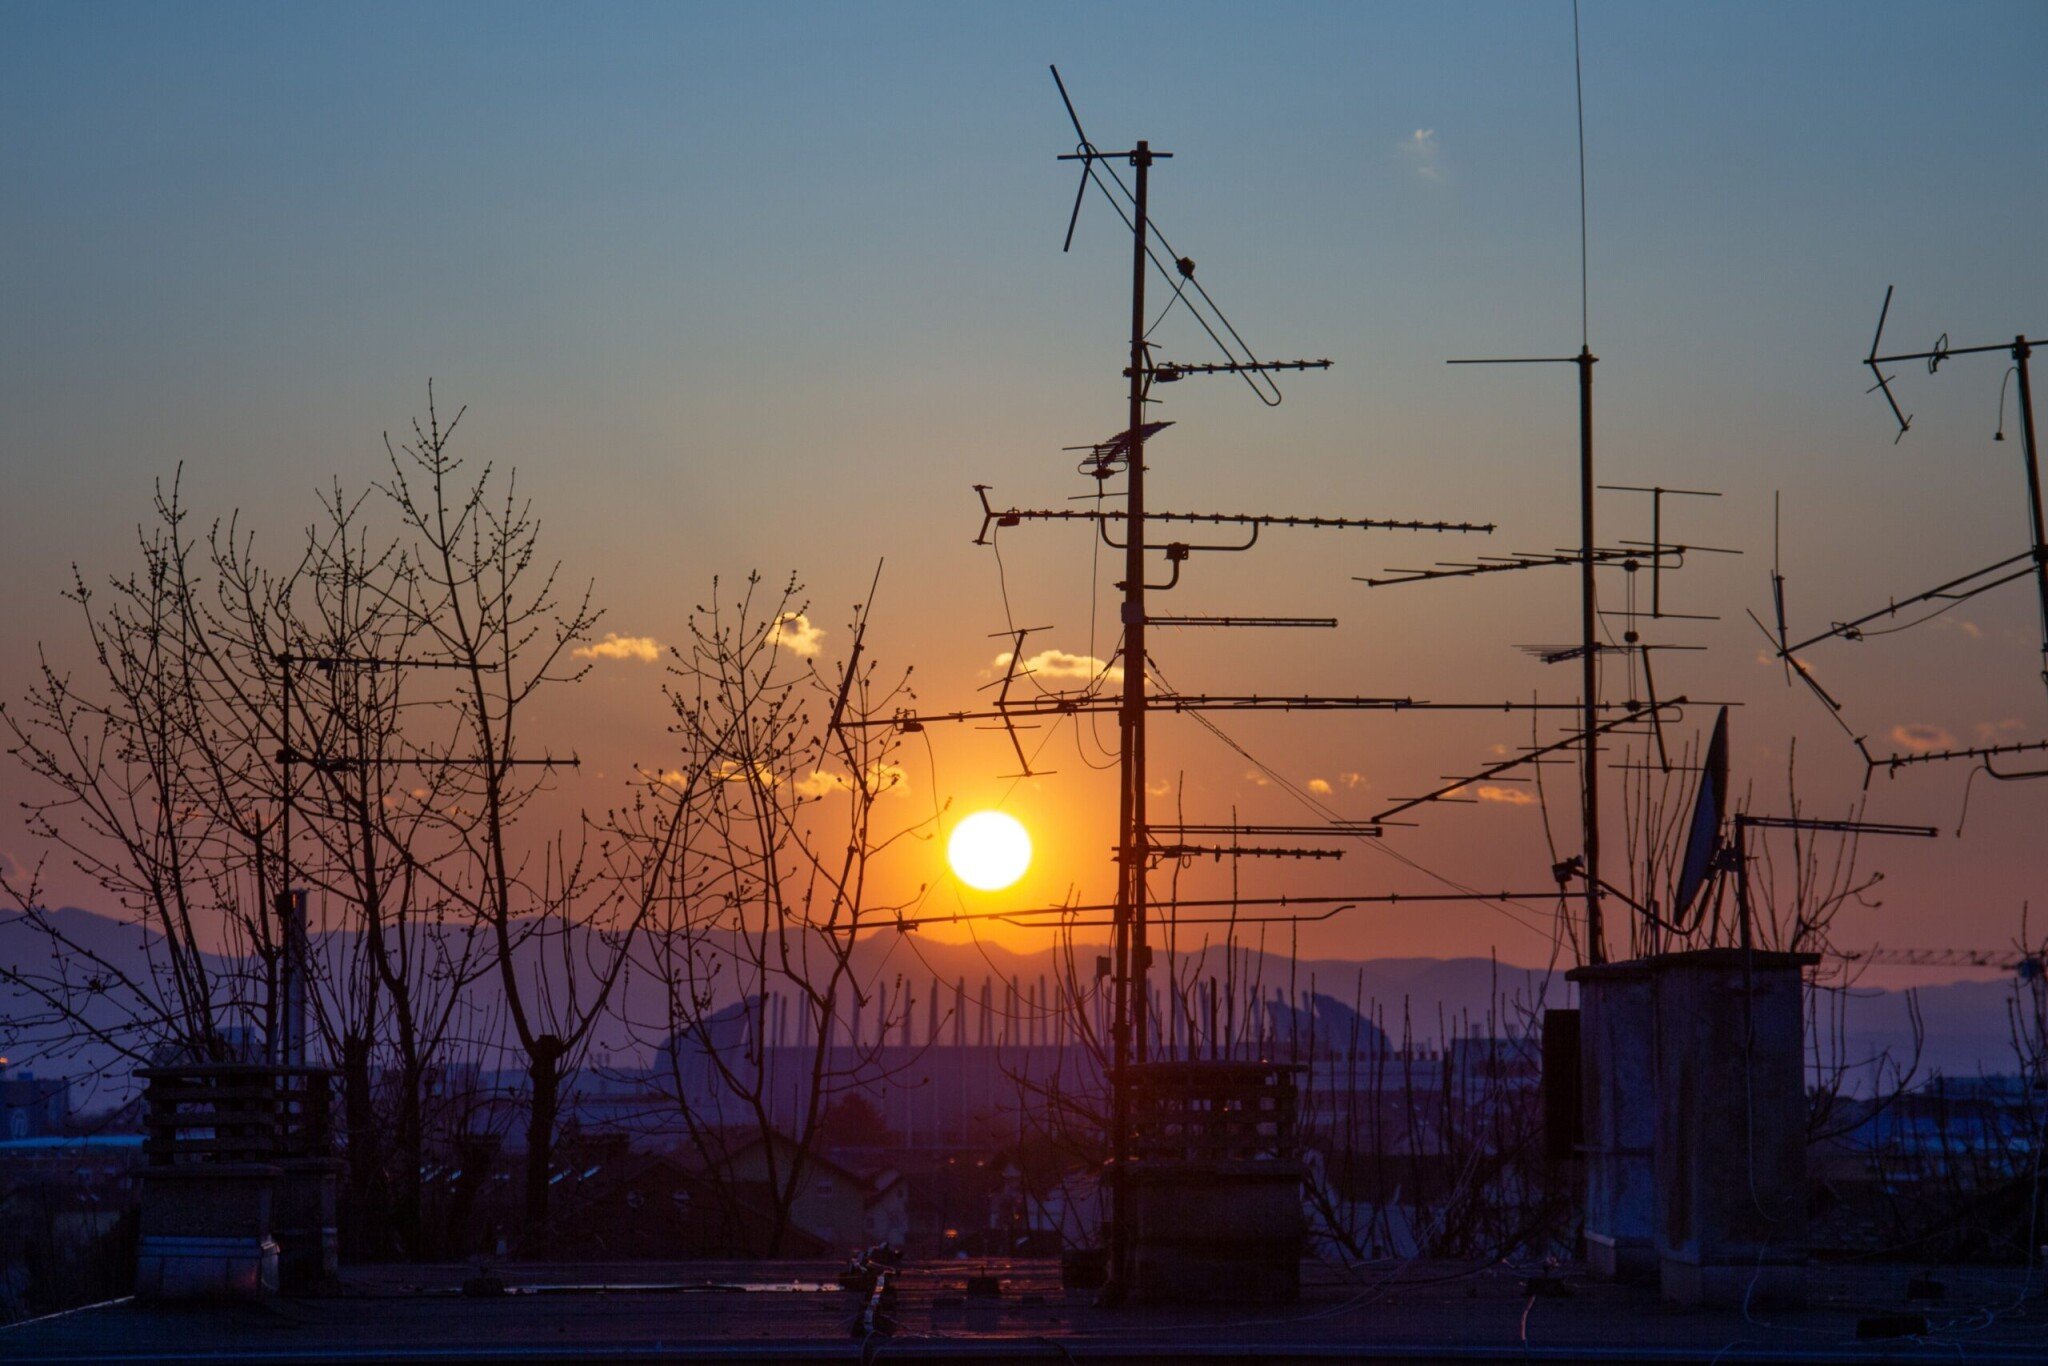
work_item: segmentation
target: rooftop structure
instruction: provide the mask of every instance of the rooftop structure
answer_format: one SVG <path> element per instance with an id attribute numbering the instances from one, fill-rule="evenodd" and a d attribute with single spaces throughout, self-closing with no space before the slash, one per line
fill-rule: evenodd
<path id="1" fill-rule="evenodd" d="M 910 1263 L 895 1274 L 896 1296 L 873 1335 L 857 1328 L 865 1297 L 838 1284 L 836 1262 L 533 1265 L 496 1268 L 489 1279 L 464 1266 L 352 1269 L 335 1296 L 279 1301 L 263 1309 L 105 1305 L 0 1331 L 0 1355 L 13 1364 L 164 1362 L 169 1351 L 218 1363 L 397 1362 L 897 1361 L 1268 1362 L 1513 1360 L 1692 1363 L 1916 1361 L 2039 1362 L 2048 1327 L 2037 1276 L 2011 1268 L 1942 1271 L 1938 1302 L 1908 1299 L 1911 1269 L 1864 1265 L 1815 1268 L 1806 1309 L 1762 1312 L 1670 1308 L 1648 1291 L 1553 1276 L 1541 1267 L 1391 1264 L 1347 1268 L 1304 1262 L 1301 1304 L 1281 1310 L 1169 1305 L 1117 1310 L 1098 1307 L 1095 1292 L 1065 1290 L 1052 1260 Z"/>

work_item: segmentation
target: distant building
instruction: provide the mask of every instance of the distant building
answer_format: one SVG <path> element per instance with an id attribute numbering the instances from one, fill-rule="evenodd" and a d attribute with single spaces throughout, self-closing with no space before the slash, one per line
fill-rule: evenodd
<path id="1" fill-rule="evenodd" d="M 69 1083 L 67 1079 L 38 1079 L 32 1073 L 11 1071 L 0 1058 L 0 1139 L 16 1140 L 57 1135 L 63 1132 L 70 1118 Z"/>

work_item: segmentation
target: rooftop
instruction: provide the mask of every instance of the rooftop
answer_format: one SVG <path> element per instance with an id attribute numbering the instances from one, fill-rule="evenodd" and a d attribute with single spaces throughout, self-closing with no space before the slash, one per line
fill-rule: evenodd
<path id="1" fill-rule="evenodd" d="M 2040 1275 L 2015 1267 L 1941 1270 L 1941 1300 L 1907 1300 L 1915 1266 L 1816 1266 L 1809 1274 L 1809 1306 L 1802 1310 L 1706 1311 L 1663 1306 L 1650 1291 L 1595 1284 L 1574 1275 L 1545 1280 L 1540 1269 L 1412 1264 L 1344 1268 L 1305 1265 L 1302 1303 L 1270 1310 L 1217 1307 L 1101 1309 L 1090 1292 L 1063 1290 L 1053 1261 L 911 1263 L 901 1269 L 894 1332 L 864 1337 L 853 1330 L 864 1297 L 836 1285 L 837 1266 L 821 1262 L 516 1265 L 495 1268 L 508 1293 L 486 1299 L 463 1294 L 471 1266 L 353 1268 L 336 1294 L 257 1305 L 153 1306 L 121 1301 L 0 1330 L 0 1356 L 15 1366 L 54 1362 L 563 1362 L 997 1360 L 1110 1363 L 1142 1360 L 1403 1362 L 1469 1360 L 1574 1362 L 1947 1361 L 2038 1363 L 2048 1358 L 2048 1308 Z M 1879 1316 L 1924 1316 L 1924 1333 L 1878 1339 L 1858 1337 Z M 968 1296 L 969 1274 L 999 1277 L 999 1297 Z M 1892 1319 L 1890 1331 L 1920 1326 Z"/>

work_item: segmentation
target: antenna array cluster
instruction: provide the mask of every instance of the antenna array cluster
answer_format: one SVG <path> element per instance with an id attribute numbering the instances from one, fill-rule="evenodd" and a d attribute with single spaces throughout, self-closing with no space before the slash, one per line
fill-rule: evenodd
<path id="1" fill-rule="evenodd" d="M 2004 355 L 2011 361 L 1999 393 L 1999 422 L 1993 440 L 2003 441 L 2006 384 L 2016 377 L 2023 468 L 2031 536 L 2028 548 L 1921 591 L 1888 600 L 1885 605 L 1794 641 L 1788 626 L 1785 577 L 1774 563 L 1772 578 L 1775 631 L 1756 622 L 1769 638 L 1790 682 L 1795 678 L 1814 695 L 1849 737 L 1865 764 L 1865 782 L 1881 769 L 1891 776 L 1906 767 L 1964 760 L 1999 780 L 2048 778 L 2048 767 L 2002 769 L 1993 761 L 2015 755 L 2048 752 L 2048 739 L 1954 747 L 1928 751 L 1879 753 L 1845 720 L 1843 704 L 1828 692 L 1801 657 L 1802 652 L 1833 640 L 1853 642 L 1918 626 L 1965 602 L 2016 581 L 2034 581 L 2040 618 L 2039 678 L 2048 688 L 2048 533 L 2030 382 L 2031 340 L 2023 333 L 2006 342 L 1956 347 L 1945 333 L 1926 351 L 1879 354 L 1894 290 L 1888 286 L 1870 347 L 1863 361 L 1875 380 L 1869 392 L 1882 393 L 1896 424 L 1895 444 L 1912 428 L 1912 415 L 1902 409 L 1884 367 L 1920 360 L 1933 375 L 1950 359 L 1978 355 Z M 1928 609 L 1901 622 L 1900 614 Z"/>

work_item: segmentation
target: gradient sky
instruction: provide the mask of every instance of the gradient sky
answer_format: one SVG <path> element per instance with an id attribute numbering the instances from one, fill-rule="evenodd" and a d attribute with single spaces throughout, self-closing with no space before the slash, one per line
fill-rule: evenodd
<path id="1" fill-rule="evenodd" d="M 1270 412 L 1225 380 L 1168 390 L 1151 500 L 1175 508 L 1499 520 L 1491 543 L 1352 532 L 1270 537 L 1251 556 L 1198 558 L 1166 611 L 1335 614 L 1339 632 L 1156 641 L 1161 667 L 1187 690 L 1570 698 L 1576 681 L 1512 648 L 1576 637 L 1568 573 L 1369 591 L 1350 576 L 1454 555 L 1557 548 L 1575 539 L 1575 412 L 1570 370 L 1451 370 L 1447 356 L 1573 352 L 1579 343 L 1578 225 L 1569 4 L 1229 5 L 28 5 L 0 7 L 0 391 L 0 570 L 8 611 L 0 690 L 19 696 L 39 640 L 62 659 L 80 640 L 60 594 L 74 561 L 93 577 L 128 568 L 154 479 L 183 464 L 188 498 L 208 512 L 240 508 L 282 554 L 328 479 L 363 485 L 434 379 L 474 454 L 518 469 L 570 574 L 595 578 L 610 630 L 672 642 L 714 573 L 801 574 L 832 631 L 885 557 L 874 646 L 916 670 L 927 707 L 970 706 L 996 652 L 1006 604 L 968 486 L 1041 507 L 1085 490 L 1062 448 L 1118 431 L 1128 245 L 1098 202 L 1063 258 L 1072 136 L 1045 69 L 1057 61 L 1099 145 L 1145 138 L 1176 155 L 1155 176 L 1154 214 L 1257 349 L 1336 359 Z M 1767 605 L 1773 495 L 1781 492 L 1794 627 L 1853 614 L 2026 547 L 2018 442 L 1993 443 L 1999 360 L 1901 374 L 1916 429 L 1899 445 L 1859 366 L 1885 285 L 1899 286 L 1889 336 L 1903 346 L 2048 332 L 2046 9 L 2038 4 L 1589 4 L 1583 22 L 1602 478 L 1718 489 L 1673 534 L 1746 552 L 1698 564 L 1670 589 L 1680 608 L 1723 618 L 1663 633 L 1708 652 L 1673 656 L 1662 689 L 1735 701 L 1737 781 L 1776 811 L 1794 739 L 1807 808 L 1840 815 L 1859 790 L 1861 765 L 1809 697 L 1788 692 L 1743 613 Z M 1868 815 L 1944 826 L 1940 843 L 1866 850 L 1885 903 L 1842 921 L 1842 943 L 2002 945 L 2030 894 L 2041 916 L 2048 784 L 1977 783 L 1961 840 L 1962 767 L 1877 780 Z M 2032 598 L 2016 585 L 1908 635 L 1816 650 L 1812 662 L 1880 750 L 1893 726 L 2028 739 L 2048 736 Z M 1218 719 L 1271 766 L 1357 816 L 1529 739 L 1525 719 Z M 1013 786 L 999 736 L 934 735 L 937 772 L 915 771 L 913 799 L 1005 804 L 1041 832 L 1041 861 L 1018 898 L 1106 892 L 1112 787 L 1063 734 L 1046 751 L 1056 775 Z M 1033 527 L 1003 538 L 1010 613 L 1047 647 L 1105 655 L 1109 579 L 1078 529 Z M 1447 806 L 1387 843 L 1430 868 L 1485 886 L 1542 886 L 1549 858 L 1531 806 Z M 1550 949 L 1541 909 L 1362 912 L 1303 938 L 1315 952 L 1487 952 L 1539 963 Z M 611 801 L 621 774 L 660 753 L 656 667 L 607 663 L 549 723 L 603 775 L 564 801 Z M 1191 724 L 1165 721 L 1154 773 L 1182 778 L 1189 820 L 1301 816 Z M 1245 891 L 1426 889 L 1427 878 L 1367 851 L 1330 870 L 1247 869 Z M 1641 507 L 1612 494 L 1601 516 L 1619 534 L 1648 535 Z M 1160 330 L 1176 358 L 1210 359 L 1182 319 Z M 11 817 L 0 850 L 33 856 Z"/>

